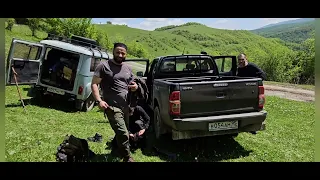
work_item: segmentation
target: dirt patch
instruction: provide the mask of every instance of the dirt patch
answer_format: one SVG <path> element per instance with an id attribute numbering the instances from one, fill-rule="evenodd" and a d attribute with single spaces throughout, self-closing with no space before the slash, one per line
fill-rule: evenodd
<path id="1" fill-rule="evenodd" d="M 265 94 L 268 96 L 276 96 L 292 100 L 308 102 L 312 102 L 315 101 L 315 92 L 310 90 L 306 90 L 297 88 L 289 88 L 271 85 L 264 85 L 265 89 Z"/>

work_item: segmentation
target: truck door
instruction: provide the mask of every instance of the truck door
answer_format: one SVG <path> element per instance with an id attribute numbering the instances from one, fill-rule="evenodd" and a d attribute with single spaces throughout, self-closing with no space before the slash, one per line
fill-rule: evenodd
<path id="1" fill-rule="evenodd" d="M 237 68 L 237 61 L 236 56 L 212 56 L 212 57 L 216 63 L 217 67 L 219 71 L 219 75 L 226 76 L 236 76 Z"/>
<path id="2" fill-rule="evenodd" d="M 44 53 L 44 46 L 38 43 L 34 43 L 13 38 L 7 59 L 6 85 L 14 85 L 15 83 L 14 78 L 14 74 L 12 68 L 17 74 L 17 83 L 23 85 L 29 85 L 36 84 L 38 81 L 40 65 L 40 61 Z"/>
<path id="3" fill-rule="evenodd" d="M 147 73 L 148 75 L 149 65 L 149 59 L 126 59 L 125 62 L 126 63 L 131 67 L 133 72 L 136 76 L 141 77 L 145 79 L 146 79 Z"/>

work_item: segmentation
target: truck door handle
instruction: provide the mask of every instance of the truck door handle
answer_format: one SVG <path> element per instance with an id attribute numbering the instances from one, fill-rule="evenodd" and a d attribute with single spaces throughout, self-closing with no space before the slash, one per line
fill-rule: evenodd
<path id="1" fill-rule="evenodd" d="M 216 98 L 223 99 L 221 98 L 225 98 L 226 94 L 225 92 L 217 92 L 216 94 Z"/>

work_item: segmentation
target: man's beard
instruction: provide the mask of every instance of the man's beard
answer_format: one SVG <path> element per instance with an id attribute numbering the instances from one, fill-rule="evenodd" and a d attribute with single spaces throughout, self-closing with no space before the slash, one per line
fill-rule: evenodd
<path id="1" fill-rule="evenodd" d="M 120 64 L 125 61 L 125 58 L 123 58 L 115 57 L 114 60 L 115 62 Z"/>

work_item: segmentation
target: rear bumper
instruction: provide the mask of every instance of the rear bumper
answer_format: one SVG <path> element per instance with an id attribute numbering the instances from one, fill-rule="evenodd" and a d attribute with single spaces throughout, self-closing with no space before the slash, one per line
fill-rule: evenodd
<path id="1" fill-rule="evenodd" d="M 187 139 L 195 137 L 212 136 L 216 135 L 233 134 L 241 132 L 253 132 L 258 131 L 265 130 L 265 123 L 267 112 L 265 111 L 261 111 L 259 112 L 243 113 L 239 114 L 225 115 L 214 116 L 204 117 L 190 118 L 176 119 L 172 119 L 175 125 L 175 129 L 172 130 L 172 137 L 174 140 L 181 139 Z M 230 122 L 232 121 L 238 121 L 238 128 L 236 129 L 225 130 L 213 131 L 209 131 L 209 123 L 220 122 Z"/>

